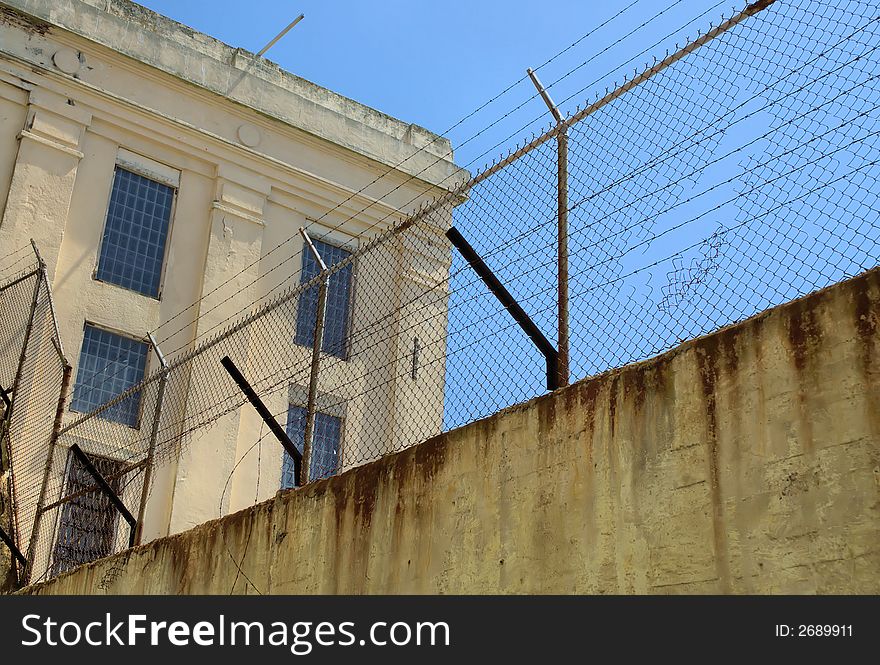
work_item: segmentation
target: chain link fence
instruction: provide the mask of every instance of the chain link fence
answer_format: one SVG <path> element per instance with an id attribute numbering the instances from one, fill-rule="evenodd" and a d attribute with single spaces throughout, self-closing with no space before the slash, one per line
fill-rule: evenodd
<path id="1" fill-rule="evenodd" d="M 37 511 L 37 497 L 31 489 L 40 486 L 45 473 L 46 452 L 59 418 L 59 395 L 69 370 L 58 335 L 51 294 L 44 266 L 29 249 L 0 259 L 0 266 L 8 276 L 0 282 L 0 388 L 2 421 L 0 425 L 0 446 L 2 450 L 2 479 L 5 498 L 4 522 L 0 525 L 10 541 L 10 575 L 12 584 L 25 576 L 25 562 L 16 557 L 27 551 L 30 529 Z M 19 269 L 27 260 L 35 263 Z"/>
<path id="2" fill-rule="evenodd" d="M 95 504 L 76 504 L 90 484 L 68 452 L 74 443 L 93 456 L 130 514 L 141 522 L 152 490 L 151 471 L 204 441 L 215 439 L 237 448 L 229 478 L 252 456 L 272 458 L 256 462 L 254 500 L 283 487 L 340 473 L 545 392 L 550 384 L 576 380 L 655 355 L 688 340 L 876 266 L 880 258 L 878 136 L 880 129 L 880 15 L 875 4 L 853 0 L 758 0 L 708 28 L 701 37 L 658 57 L 630 76 L 438 200 L 369 240 L 339 244 L 313 224 L 314 252 L 304 244 L 290 257 L 262 265 L 265 297 L 238 318 L 200 332 L 194 343 L 167 351 L 167 367 L 154 357 L 150 376 L 96 410 L 69 419 L 53 445 L 43 494 L 25 499 L 43 506 L 28 553 L 34 582 L 125 546 L 132 529 L 116 510 L 112 519 L 90 514 Z M 220 362 L 230 359 L 306 458 L 300 479 L 239 386 Z M 451 226 L 466 240 L 511 298 L 505 300 L 448 239 Z M 277 279 L 276 269 L 288 260 L 298 263 L 299 283 L 291 286 Z M 512 315 L 518 305 L 538 332 L 531 335 Z M 228 512 L 231 501 L 224 488 L 217 514 Z M 137 414 L 133 422 L 119 422 L 119 409 Z M 570 344 L 559 346 L 558 330 L 567 328 Z M 202 317 L 226 301 L 220 293 Z M 549 355 L 535 340 L 542 335 L 552 348 Z M 116 367 L 98 368 L 109 377 Z"/>

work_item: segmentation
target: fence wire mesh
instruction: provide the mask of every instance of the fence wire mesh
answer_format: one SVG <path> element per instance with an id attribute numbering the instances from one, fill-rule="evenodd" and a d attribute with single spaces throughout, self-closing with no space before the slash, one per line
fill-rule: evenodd
<path id="1" fill-rule="evenodd" d="M 46 454 L 56 418 L 66 363 L 57 333 L 50 290 L 44 267 L 38 262 L 0 281 L 0 388 L 4 392 L 3 421 L 0 430 L 3 463 L 0 468 L 9 507 L 5 512 L 3 527 L 21 552 L 26 552 L 39 497 L 31 489 L 40 486 L 46 460 Z M 17 261 L 3 263 L 2 268 L 19 268 L 24 257 L 34 262 L 34 255 L 28 250 Z M 24 573 L 19 563 L 12 559 L 14 575 L 20 579 Z"/>
<path id="2" fill-rule="evenodd" d="M 567 135 L 570 365 L 572 381 L 651 356 L 693 338 L 876 266 L 880 257 L 878 165 L 880 121 L 880 16 L 874 4 L 855 0 L 761 0 L 735 13 L 682 49 L 658 57 L 616 89 L 605 91 L 545 134 L 535 137 L 452 193 L 362 244 L 310 228 L 329 260 L 330 293 L 317 374 L 311 480 L 341 472 L 545 392 L 545 359 L 444 235 L 451 225 L 460 231 L 546 336 L 555 343 L 558 320 L 557 242 L 559 167 L 558 136 Z M 209 314 L 232 298 L 243 297 L 235 285 L 203 303 L 201 321 L 179 320 L 180 327 L 164 339 L 197 338 L 170 351 L 167 371 L 151 360 L 152 373 L 142 382 L 91 413 L 71 416 L 61 431 L 47 477 L 46 503 L 56 502 L 36 530 L 32 582 L 125 545 L 128 525 L 117 517 L 94 531 L 74 534 L 76 521 L 96 507 L 72 502 L 85 481 L 72 467 L 67 450 L 74 442 L 101 461 L 133 515 L 170 491 L 158 474 L 161 466 L 210 467 L 227 480 L 218 482 L 214 516 L 267 497 L 291 480 L 281 450 L 219 361 L 229 356 L 298 446 L 305 440 L 317 295 L 323 275 L 303 248 L 291 257 L 266 259 L 259 269 L 263 298 L 234 321 L 211 321 Z M 139 405 L 136 425 L 114 422 L 113 409 L 126 399 Z M 278 275 L 295 262 L 300 281 L 294 287 Z M 149 482 L 144 471 L 153 465 L 157 474 Z"/>

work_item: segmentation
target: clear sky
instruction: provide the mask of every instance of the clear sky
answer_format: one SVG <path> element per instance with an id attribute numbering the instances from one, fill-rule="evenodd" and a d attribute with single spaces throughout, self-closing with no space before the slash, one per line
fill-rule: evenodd
<path id="1" fill-rule="evenodd" d="M 676 344 L 876 265 L 880 244 L 880 164 L 880 23 L 875 4 L 862 0 L 781 0 L 570 128 L 569 179 L 570 325 L 574 379 L 653 355 Z M 532 133 L 548 127 L 551 117 L 523 72 L 553 59 L 538 73 L 565 115 L 674 51 L 745 7 L 743 0 L 610 0 L 603 2 L 448 1 L 443 3 L 394 0 L 379 2 L 143 0 L 148 6 L 235 46 L 257 51 L 302 11 L 307 18 L 269 52 L 270 58 L 294 73 L 395 116 L 450 137 L 458 164 L 475 172 Z M 552 341 L 556 330 L 555 146 L 550 143 L 469 191 L 469 201 L 455 209 L 452 220 Z M 448 311 L 446 425 L 458 425 L 544 391 L 544 369 L 540 355 L 459 258 L 454 254 Z"/>
<path id="2" fill-rule="evenodd" d="M 523 78 L 526 67 L 537 67 L 584 36 L 590 35 L 538 72 L 547 86 L 584 62 L 590 61 L 552 87 L 551 94 L 564 110 L 571 110 L 591 92 L 613 82 L 616 66 L 635 56 L 627 69 L 640 68 L 651 58 L 641 52 L 671 33 L 664 43 L 667 47 L 688 34 L 693 36 L 732 13 L 732 0 L 631 0 L 532 2 L 521 0 L 446 1 L 386 0 L 379 2 L 304 0 L 140 0 L 143 5 L 236 47 L 258 51 L 300 12 L 307 17 L 273 47 L 265 56 L 293 73 L 401 119 L 441 133 L 518 80 L 516 87 L 450 132 L 460 165 L 486 163 L 502 151 L 495 145 L 511 135 L 524 136 L 520 128 L 538 117 L 542 124 L 550 120 L 541 101 L 535 99 L 475 139 L 466 140 L 535 94 L 533 86 Z M 649 50 L 657 54 L 663 44 Z"/>

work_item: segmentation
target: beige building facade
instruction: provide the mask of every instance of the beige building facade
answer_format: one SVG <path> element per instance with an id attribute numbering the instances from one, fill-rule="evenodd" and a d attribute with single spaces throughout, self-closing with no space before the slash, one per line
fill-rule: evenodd
<path id="1" fill-rule="evenodd" d="M 453 164 L 448 141 L 301 79 L 248 52 L 230 47 L 125 0 L 3 0 L 0 4 L 0 251 L 26 246 L 33 238 L 45 261 L 55 300 L 60 335 L 73 370 L 74 390 L 63 419 L 66 424 L 157 368 L 156 355 L 146 342 L 147 332 L 162 328 L 162 350 L 186 349 L 273 292 L 301 281 L 309 267 L 297 230 L 306 225 L 323 250 L 341 258 L 461 181 L 464 173 Z M 280 451 L 240 464 L 224 493 L 224 483 L 261 429 L 255 413 L 242 408 L 195 435 L 174 461 L 157 467 L 144 523 L 144 541 L 175 533 L 271 496 L 283 483 Z M 403 300 L 439 281 L 449 268 L 449 253 L 397 247 L 382 269 L 357 264 L 338 295 L 343 337 L 374 314 L 379 290 Z M 325 415 L 324 428 L 353 447 L 366 430 L 366 405 L 344 401 L 341 409 Z M 391 403 L 377 406 L 373 397 L 369 408 L 387 413 L 375 426 L 384 427 L 392 449 L 414 415 Z M 272 395 L 267 404 L 274 414 L 305 406 L 302 382 Z M 136 427 L 122 408 L 100 425 L 115 435 Z M 130 364 L 116 385 L 98 376 L 101 361 Z M 441 426 L 443 367 L 421 389 L 438 393 L 438 412 L 427 416 Z M 309 363 L 309 340 L 290 340 L 289 362 Z M 114 452 L 99 437 L 81 442 L 84 450 L 112 461 Z M 442 225 L 421 232 L 420 242 L 435 249 L 442 244 Z M 388 358 L 361 354 L 356 362 L 386 366 Z M 402 339 L 376 353 L 392 356 L 411 341 Z M 260 496 L 254 496 L 254 478 L 262 475 Z M 445 327 L 445 312 L 439 311 L 435 323 Z M 19 515 L 19 523 L 27 527 L 29 515 Z"/>

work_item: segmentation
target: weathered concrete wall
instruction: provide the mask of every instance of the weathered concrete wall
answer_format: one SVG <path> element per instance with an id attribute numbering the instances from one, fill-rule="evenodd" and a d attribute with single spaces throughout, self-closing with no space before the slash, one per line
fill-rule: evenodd
<path id="1" fill-rule="evenodd" d="M 658 358 L 590 379 L 373 463 L 192 530 L 92 564 L 29 591 L 41 593 L 299 593 L 879 593 L 880 584 L 880 269 L 682 346 Z"/>

